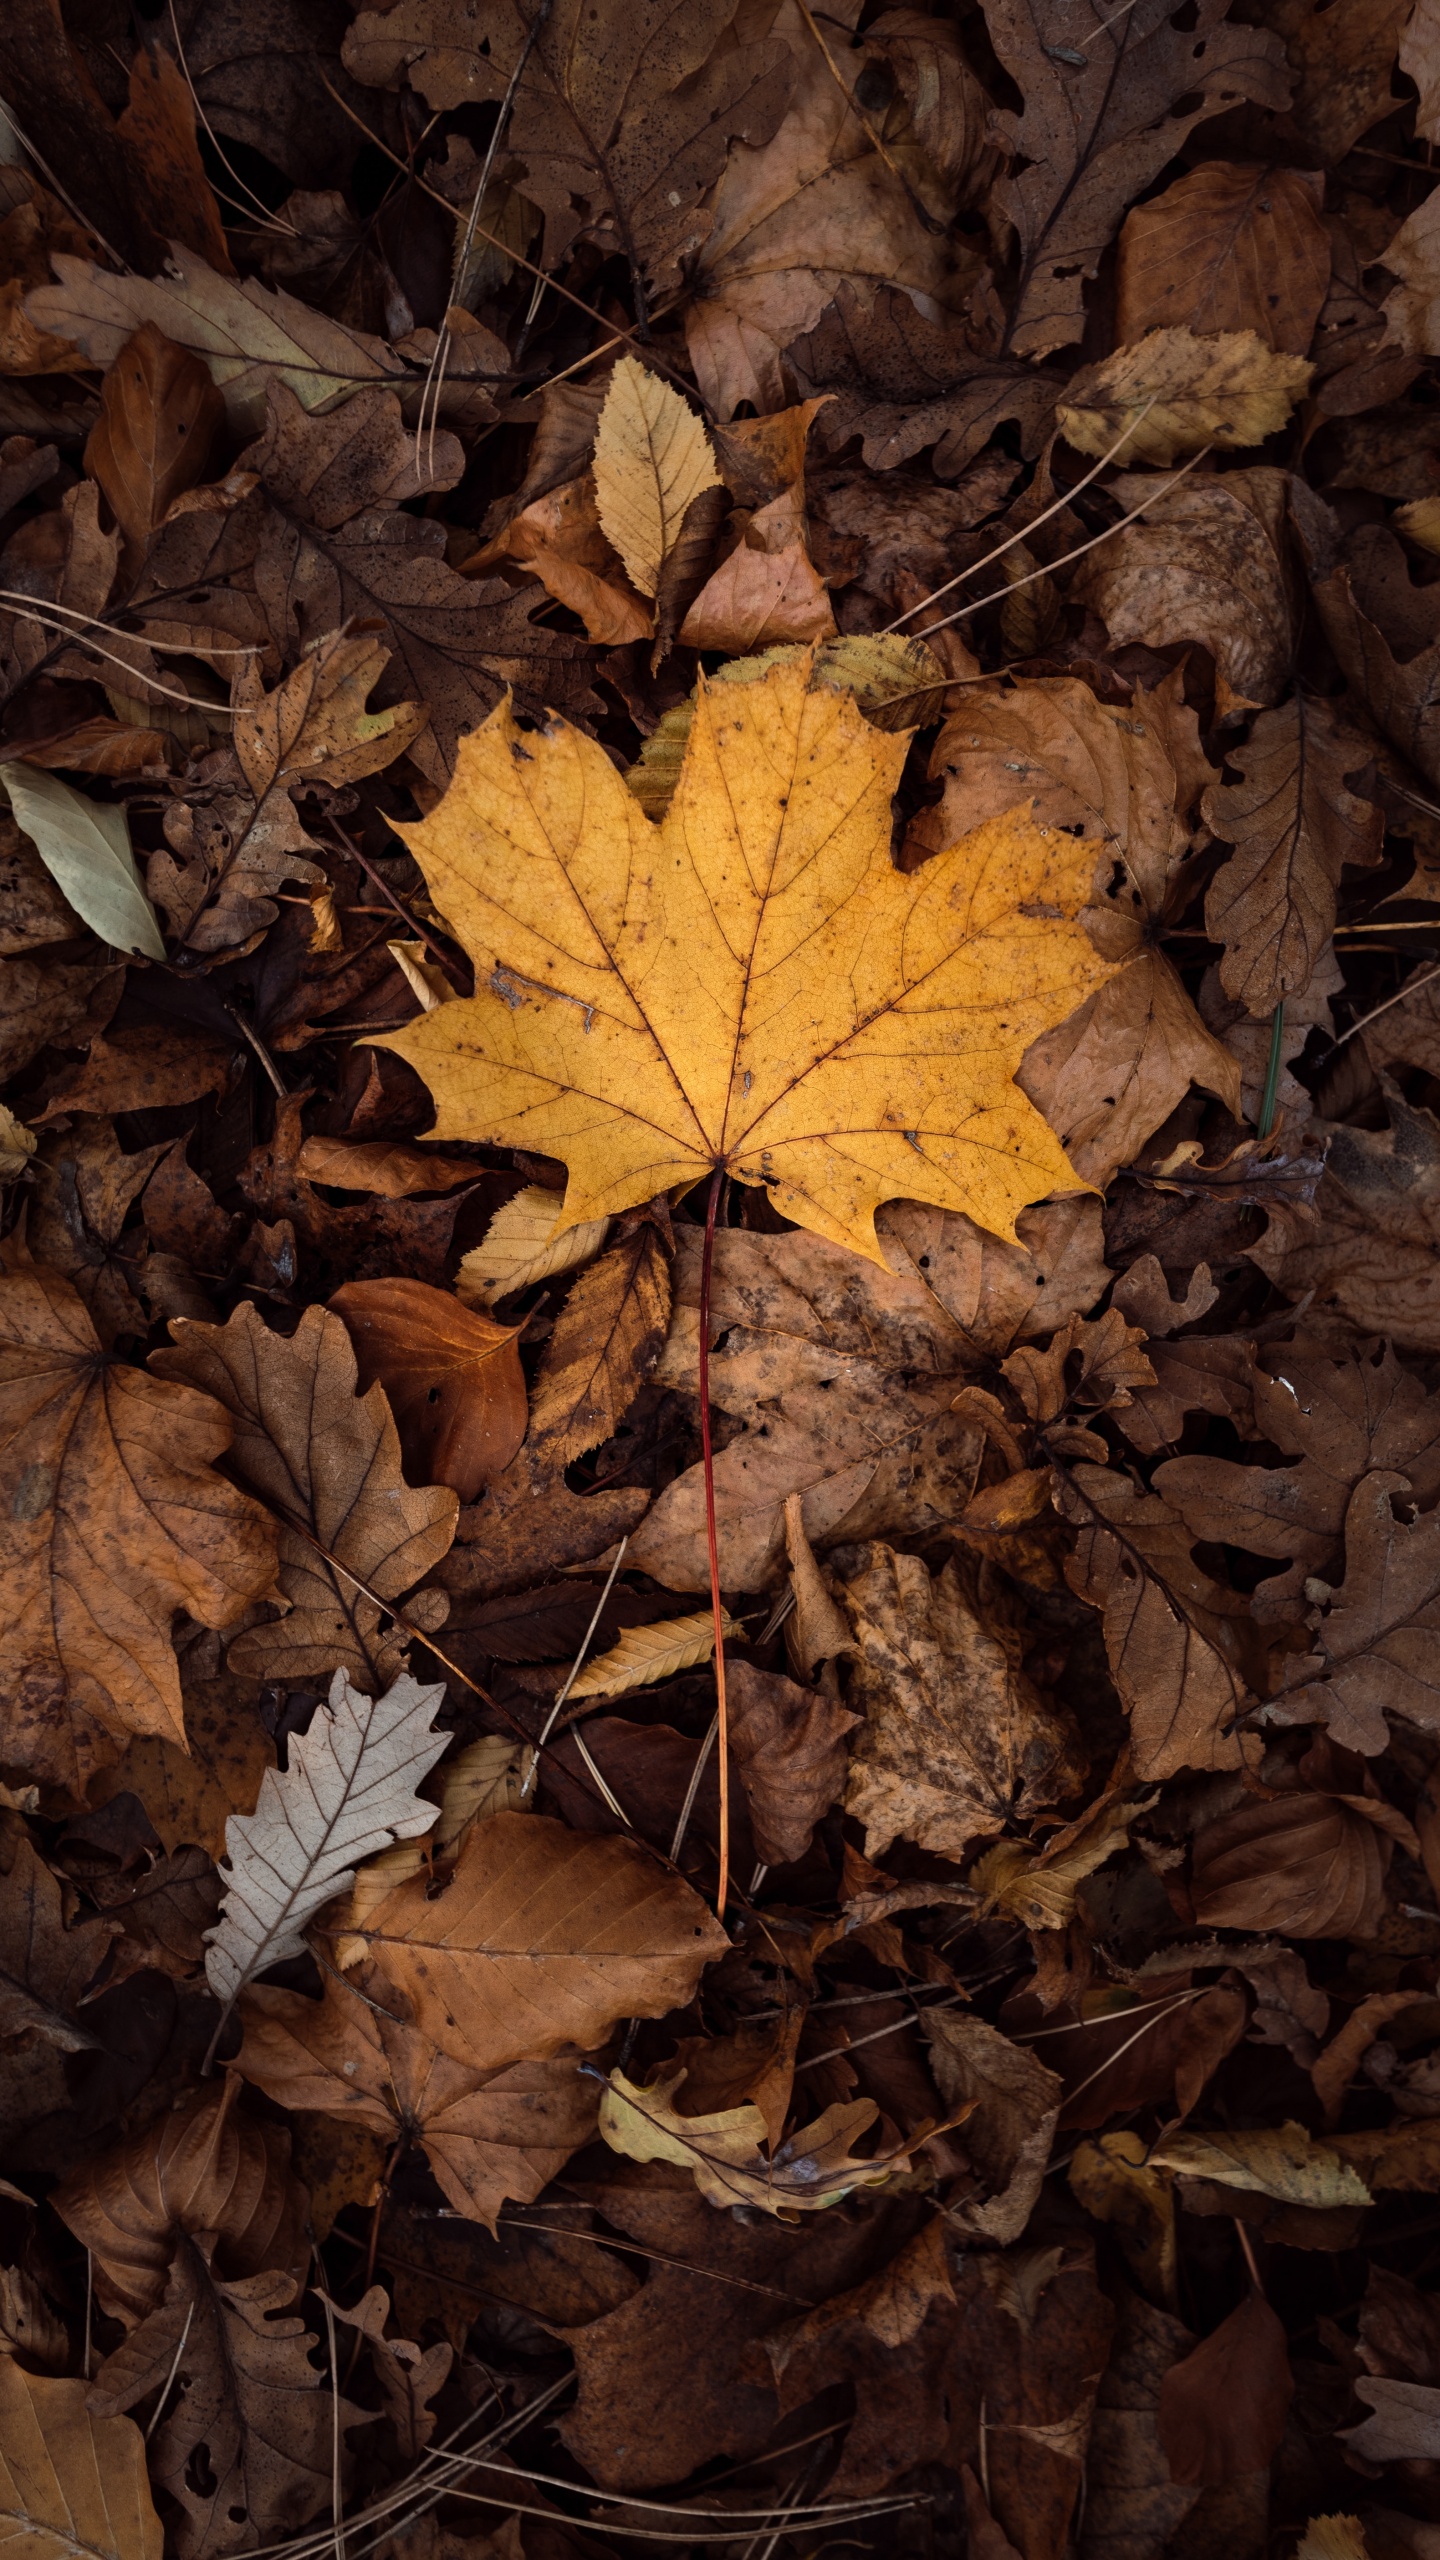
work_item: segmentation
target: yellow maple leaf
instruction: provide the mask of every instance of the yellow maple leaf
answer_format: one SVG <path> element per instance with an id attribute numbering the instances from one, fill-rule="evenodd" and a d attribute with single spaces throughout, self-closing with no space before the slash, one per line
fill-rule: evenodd
<path id="1" fill-rule="evenodd" d="M 776 1209 L 799 1224 L 880 1262 L 873 1215 L 898 1196 L 960 1211 L 1010 1239 L 1019 1210 L 1049 1192 L 1080 1187 L 1056 1136 L 1011 1079 L 1031 1041 L 1067 1016 L 1112 973 L 1078 924 L 1100 847 L 1035 823 L 1024 807 L 991 820 L 908 876 L 891 862 L 892 802 L 909 741 L 872 728 L 849 693 L 816 680 L 809 652 L 742 685 L 700 687 L 675 798 L 656 827 L 598 744 L 557 718 L 523 731 L 504 703 L 461 746 L 455 779 L 435 812 L 405 832 L 436 903 L 474 961 L 477 989 L 378 1041 L 406 1058 L 432 1090 L 437 1136 L 524 1147 L 565 1161 L 570 1176 L 555 1234 L 693 1183 L 716 1168 L 768 1190 Z"/>

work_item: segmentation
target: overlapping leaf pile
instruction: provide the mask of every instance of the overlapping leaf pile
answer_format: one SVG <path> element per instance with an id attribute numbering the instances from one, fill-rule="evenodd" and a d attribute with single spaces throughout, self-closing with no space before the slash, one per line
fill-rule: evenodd
<path id="1" fill-rule="evenodd" d="M 1440 431 L 1440 14 L 1433 0 L 689 1 L 176 1 L 161 14 L 20 0 L 0 34 L 0 865 L 0 2534 L 45 2557 L 566 2560 L 639 2548 L 1064 2560 L 1432 2560 L 1440 2502 Z"/>

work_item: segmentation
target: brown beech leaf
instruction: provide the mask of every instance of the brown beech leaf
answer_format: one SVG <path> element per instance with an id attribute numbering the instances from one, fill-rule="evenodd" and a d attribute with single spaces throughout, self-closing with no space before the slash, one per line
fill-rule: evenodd
<path id="1" fill-rule="evenodd" d="M 1306 357 L 1330 281 L 1332 249 L 1321 215 L 1323 187 L 1316 173 L 1275 165 L 1208 160 L 1187 171 L 1156 197 L 1130 211 L 1120 235 L 1117 262 L 1117 339 L 1132 343 L 1153 327 L 1178 324 L 1200 333 L 1251 329 L 1276 350 Z"/>
<path id="2" fill-rule="evenodd" d="M 1285 476 L 1268 466 L 1203 478 L 1191 477 L 1172 487 L 1169 475 L 1128 473 L 1110 485 L 1126 511 L 1145 503 L 1145 514 L 1087 555 L 1075 572 L 1070 592 L 1100 614 L 1114 643 L 1141 641 L 1156 649 L 1181 640 L 1204 643 L 1217 665 L 1217 702 L 1222 710 L 1275 702 L 1290 677 L 1292 613 L 1284 550 Z"/>
<path id="3" fill-rule="evenodd" d="M 1395 1842 L 1360 1809 L 1364 1797 L 1344 1798 L 1306 1790 L 1243 1806 L 1200 1829 L 1194 1841 L 1191 1886 L 1196 1919 L 1201 1927 L 1273 1931 L 1299 1937 L 1369 1938 L 1377 1932 L 1384 1906 L 1384 1880 Z M 1376 1800 L 1377 1815 L 1391 1813 Z"/>
<path id="4" fill-rule="evenodd" d="M 882 2490 L 924 2461 L 942 2459 L 947 2435 L 946 2363 L 957 2317 L 955 2287 L 941 2231 L 934 2220 L 913 2236 L 892 2260 L 864 2282 L 770 2332 L 762 2345 L 787 2414 L 836 2383 L 853 2384 L 858 2405 L 834 2479 L 837 2496 L 865 2495 Z"/>
<path id="5" fill-rule="evenodd" d="M 390 1405 L 411 1480 L 450 1487 L 468 1503 L 506 1467 L 525 1437 L 528 1399 L 518 1351 L 518 1328 L 502 1326 L 481 1312 L 463 1307 L 450 1293 L 399 1277 L 346 1283 L 330 1300 L 330 1307 L 346 1324 L 356 1355 L 360 1393 L 379 1381 Z"/>
<path id="6" fill-rule="evenodd" d="M 1061 1709 L 1043 1699 L 1022 1670 L 1023 1637 L 1000 1575 L 969 1553 L 954 1557 L 933 1580 L 920 1559 L 874 1544 L 862 1551 L 841 1592 L 858 1647 L 848 1671 L 848 1695 L 867 1723 L 853 1744 L 845 1810 L 866 1824 L 866 1853 L 875 1859 L 899 1836 L 958 1861 L 974 1842 L 996 1835 L 1013 1818 L 1048 1809 L 1079 1789 L 1086 1766 L 1079 1740 Z"/>
<path id="7" fill-rule="evenodd" d="M 197 355 L 172 343 L 149 321 L 121 349 L 104 378 L 99 415 L 85 448 L 85 468 L 104 492 L 123 537 L 130 566 L 136 567 L 173 500 L 203 477 L 225 408 L 207 367 Z"/>
<path id="8" fill-rule="evenodd" d="M 654 614 L 646 599 L 631 586 L 618 553 L 601 526 L 594 473 L 589 470 L 580 477 L 543 493 L 517 512 L 498 536 L 461 564 L 465 577 L 482 576 L 506 559 L 517 561 L 539 578 L 547 593 L 579 615 L 591 640 L 617 647 L 650 636 Z"/>
<path id="9" fill-rule="evenodd" d="M 1227 761 L 1238 767 L 1243 781 L 1211 788 L 1204 797 L 1204 817 L 1216 835 L 1236 847 L 1206 892 L 1206 930 L 1226 947 L 1219 974 L 1226 991 L 1255 1016 L 1270 1015 L 1280 999 L 1304 991 L 1333 930 L 1341 869 L 1373 865 L 1380 857 L 1382 812 L 1347 789 L 1345 777 L 1368 761 L 1369 745 L 1326 701 L 1297 693 L 1282 708 L 1261 713 L 1246 744 L 1228 750 Z"/>
<path id="10" fill-rule="evenodd" d="M 7 1523 L 3 1546 L 8 1602 L 0 1659 L 11 1720 L 7 1748 L 31 1768 L 71 1787 L 111 1751 L 100 1736 L 148 1733 L 184 1745 L 180 1681 L 171 1642 L 173 1614 L 182 1607 L 203 1626 L 224 1627 L 273 1586 L 275 1548 L 266 1516 L 213 1469 L 231 1439 L 227 1416 L 210 1396 L 107 1361 L 79 1298 L 60 1275 L 12 1254 L 0 1287 Z"/>
<path id="11" fill-rule="evenodd" d="M 1324 1721 L 1337 1744 L 1373 1755 L 1387 1748 L 1387 1709 L 1428 1731 L 1440 1727 L 1440 1664 L 1432 1651 L 1434 1629 L 1440 1625 L 1440 1511 L 1425 1513 L 1407 1523 L 1396 1515 L 1396 1502 L 1406 1503 L 1411 1490 L 1406 1477 L 1376 1471 L 1357 1485 L 1344 1520 L 1346 1579 L 1320 1617 L 1314 1636 L 1315 1654 L 1295 1665 L 1279 1711 L 1287 1721 Z"/>
<path id="12" fill-rule="evenodd" d="M 671 1313 L 670 1260 L 658 1228 L 642 1217 L 573 1282 L 541 1357 L 531 1401 L 530 1430 L 548 1458 L 562 1465 L 612 1437 L 659 1355 Z"/>
<path id="13" fill-rule="evenodd" d="M 1015 2043 L 981 2019 L 943 2011 L 926 2022 L 930 2065 L 950 2116 L 963 2116 L 962 2143 L 986 2191 L 983 2197 L 961 2199 L 951 2207 L 966 2228 L 989 2241 L 1007 2245 L 1021 2237 L 1042 2188 L 1063 2096 L 1063 2083 L 1029 2047 Z"/>
<path id="14" fill-rule="evenodd" d="M 96 2418 L 88 2407 L 88 2385 L 81 2380 L 31 2374 L 12 2353 L 0 2356 L 0 2508 L 9 2538 L 25 2546 L 33 2560 L 65 2560 L 80 2548 L 97 2560 L 163 2560 L 164 2532 L 150 2495 L 141 2430 L 127 2418 Z"/>
<path id="15" fill-rule="evenodd" d="M 1223 0 L 1206 0 L 1192 29 L 1177 30 L 1160 0 L 1143 0 L 1117 22 L 1094 0 L 1064 17 L 1064 48 L 1082 53 L 1079 65 L 1052 51 L 1057 39 L 1048 12 L 1026 0 L 991 0 L 985 15 L 996 54 L 1023 94 L 1023 111 L 995 118 L 1002 147 L 1028 166 L 996 183 L 995 202 L 1017 230 L 1023 264 L 1009 339 L 1017 354 L 1034 358 L 1081 337 L 1084 325 L 1083 283 L 1094 276 L 1126 205 L 1154 182 L 1195 121 L 1248 99 L 1279 110 L 1289 95 L 1283 51 L 1275 36 L 1225 21 Z"/>
<path id="16" fill-rule="evenodd" d="M 321 2004 L 285 1990 L 253 1985 L 242 2002 L 245 2038 L 236 2067 L 281 2105 L 371 2127 L 387 2139 L 421 2144 L 450 2206 L 492 2228 L 506 2199 L 532 2202 L 594 2132 L 599 2091 L 596 2082 L 580 2073 L 575 2056 L 521 2059 L 495 2070 L 464 2063 L 394 2011 L 402 2005 L 386 1976 L 373 1966 L 348 1987 L 329 1977 Z"/>
<path id="17" fill-rule="evenodd" d="M 757 1854 L 769 1864 L 785 1863 L 804 1856 L 819 1821 L 844 1791 L 848 1756 L 846 1737 L 861 1719 L 814 1690 L 802 1688 L 783 1676 L 735 1658 L 727 1668 L 729 1747 L 747 1799 Z"/>
<path id="18" fill-rule="evenodd" d="M 1131 1748 L 1140 1778 L 1166 1777 L 1181 1768 L 1234 1768 L 1241 1765 L 1242 1745 L 1234 1730 L 1236 1717 L 1253 1702 L 1247 1673 L 1253 1654 L 1253 1629 L 1242 1597 L 1219 1586 L 1193 1559 L 1191 1535 L 1179 1514 L 1156 1494 L 1139 1491 L 1127 1476 L 1084 1463 L 1057 1478 L 1056 1508 L 1080 1530 L 1079 1542 L 1065 1569 L 1072 1588 L 1103 1611 L 1106 1648 L 1113 1677 L 1129 1716 Z"/>
<path id="19" fill-rule="evenodd" d="M 1398 38 L 1407 13 L 1405 0 L 1382 0 L 1380 5 L 1358 6 L 1351 0 L 1332 10 L 1315 5 L 1315 0 L 1267 0 L 1263 22 L 1281 37 L 1296 84 L 1289 112 L 1305 152 L 1326 164 L 1340 158 L 1393 109 L 1392 77 Z"/>
<path id="20" fill-rule="evenodd" d="M 153 2442 L 153 2477 L 179 2506 L 174 2548 L 183 2560 L 244 2550 L 258 2534 L 287 2535 L 327 2508 L 332 2497 L 336 2441 L 369 2414 L 325 2389 L 309 2354 L 318 2341 L 299 2316 L 282 2317 L 301 2291 L 294 2277 L 275 2269 L 228 2282 L 216 2276 L 209 2262 L 212 2239 L 179 2238 L 163 2298 L 99 2368 L 86 2405 L 106 2416 L 141 2404 L 173 2375 L 180 2385 Z"/>
<path id="21" fill-rule="evenodd" d="M 14 1857 L 0 1882 L 0 2031 L 7 2039 L 24 2033 L 36 2035 L 60 2051 L 79 2052 L 96 2048 L 95 2036 L 73 2014 L 96 1974 L 118 1924 L 94 1919 L 77 1927 L 67 1926 L 60 1882 L 23 1833 L 14 1846 Z"/>
<path id="22" fill-rule="evenodd" d="M 346 1566 L 384 1600 L 395 1598 L 427 1573 L 451 1545 L 457 1508 L 455 1495 L 440 1485 L 414 1490 L 403 1481 L 399 1438 L 381 1387 L 357 1395 L 356 1359 L 340 1317 L 312 1305 L 289 1340 L 269 1331 L 253 1306 L 244 1303 L 224 1328 L 182 1321 L 172 1326 L 174 1346 L 151 1356 L 162 1377 L 200 1383 L 233 1420 L 232 1464 L 279 1521 L 279 1589 L 288 1613 L 272 1625 L 254 1627 L 231 1642 L 230 1668 L 262 1677 L 329 1678 L 338 1667 L 387 1687 L 403 1661 L 406 1639 L 399 1629 L 380 1634 L 380 1611 L 347 1577 Z"/>
<path id="23" fill-rule="evenodd" d="M 237 2276 L 254 2275 L 264 2268 L 304 2263 L 305 2195 L 289 2171 L 289 2137 L 279 2126 L 247 2117 L 236 2105 L 241 2083 L 231 2075 L 195 2090 L 182 2107 L 71 2173 L 53 2193 L 54 2208 L 93 2257 L 96 2295 L 105 2310 L 131 2328 L 161 2303 L 178 2234 L 214 2233 L 222 2266 Z"/>
<path id="24" fill-rule="evenodd" d="M 1157 2426 L 1173 2479 L 1188 2485 L 1223 2487 L 1241 2474 L 1266 2470 L 1279 2444 L 1293 2391 L 1285 2328 L 1262 2294 L 1252 2290 L 1234 2312 L 1182 2361 L 1171 2366 L 1160 2387 Z"/>
<path id="25" fill-rule="evenodd" d="M 306 1180 L 326 1187 L 374 1194 L 387 1199 L 402 1199 L 420 1194 L 445 1192 L 480 1179 L 486 1168 L 476 1160 L 395 1141 L 356 1142 L 313 1135 L 305 1138 L 296 1157 L 297 1169 Z"/>
<path id="26" fill-rule="evenodd" d="M 416 2026 L 472 2070 L 496 2071 L 512 2062 L 544 2060 L 568 2043 L 592 2050 L 624 2016 L 658 2016 L 690 1999 L 704 1966 L 729 1942 L 699 1897 L 628 1838 L 582 1836 L 546 1818 L 504 1813 L 471 1828 L 445 1891 L 431 1899 L 424 1877 L 399 1887 L 373 1914 L 364 1933 L 373 1957 L 413 2003 Z"/>

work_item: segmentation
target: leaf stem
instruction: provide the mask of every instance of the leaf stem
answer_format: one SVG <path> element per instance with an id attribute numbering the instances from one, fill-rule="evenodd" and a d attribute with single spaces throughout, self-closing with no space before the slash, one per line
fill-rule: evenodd
<path id="1" fill-rule="evenodd" d="M 1268 1138 L 1274 1126 L 1278 1085 L 1281 1068 L 1285 1019 L 1285 1001 L 1282 997 L 1275 1009 L 1272 1021 L 1271 1041 L 1257 1134 L 1261 1140 Z"/>
<path id="2" fill-rule="evenodd" d="M 719 1571 L 709 1390 L 709 1321 L 715 1229 L 725 1176 L 723 1166 L 717 1165 L 712 1173 L 708 1194 L 701 1266 L 699 1313 L 699 1388 L 707 1543 L 714 1628 L 714 1656 L 719 1796 L 719 1876 L 717 1892 L 717 1915 L 723 1923 L 729 1888 L 729 1777 L 724 1622 Z"/>

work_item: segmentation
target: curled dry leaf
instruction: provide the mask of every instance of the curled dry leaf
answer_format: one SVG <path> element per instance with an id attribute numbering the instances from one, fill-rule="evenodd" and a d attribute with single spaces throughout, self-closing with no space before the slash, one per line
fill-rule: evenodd
<path id="1" fill-rule="evenodd" d="M 1156 650 L 1181 639 L 1204 644 L 1217 663 L 1218 701 L 1223 709 L 1275 702 L 1289 678 L 1292 656 L 1290 595 L 1285 564 L 1285 475 L 1266 466 L 1211 477 L 1191 476 L 1176 486 L 1130 473 L 1111 486 L 1126 511 L 1144 504 L 1145 514 L 1096 548 L 1077 568 L 1071 592 L 1094 607 L 1117 644 L 1140 640 Z"/>
<path id="2" fill-rule="evenodd" d="M 873 2160 L 851 2157 L 850 2145 L 875 2122 L 878 2111 L 870 2099 L 832 2106 L 765 2157 L 760 2147 L 768 2132 L 760 2107 L 750 2103 L 710 2115 L 681 2115 L 671 2103 L 685 2076 L 683 2068 L 647 2086 L 636 2086 L 617 2068 L 609 2074 L 600 2104 L 599 2132 L 610 2148 L 635 2161 L 666 2161 L 692 2172 L 699 2192 L 716 2206 L 744 2205 L 769 2214 L 824 2210 L 857 2190 L 883 2185 L 906 2160 L 894 2152 Z"/>
<path id="3" fill-rule="evenodd" d="M 727 1664 L 729 1747 L 745 1794 L 758 1856 L 768 1864 L 786 1863 L 805 1856 L 817 1824 L 844 1791 L 848 1757 L 847 1738 L 860 1719 L 827 1696 L 737 1658 Z M 848 1647 L 848 1630 L 842 1619 L 835 1632 Z"/>
<path id="4" fill-rule="evenodd" d="M 1063 2096 L 1063 2084 L 1031 2049 L 1017 2045 L 983 2020 L 947 2010 L 926 2021 L 930 2064 L 950 2116 L 961 2119 L 963 2146 L 987 2193 L 953 2206 L 965 2227 L 991 2242 L 1008 2245 L 1023 2233 L 1043 2184 Z"/>
<path id="5" fill-rule="evenodd" d="M 530 1429 L 552 1463 L 564 1464 L 612 1437 L 659 1355 L 671 1308 L 669 1256 L 658 1228 L 645 1220 L 634 1223 L 573 1285 L 543 1353 L 535 1379 L 530 1416 Z M 588 1224 L 557 1239 L 560 1245 L 595 1231 Z M 553 1225 L 558 1202 L 554 1193 L 547 1194 Z"/>
<path id="6" fill-rule="evenodd" d="M 175 1613 L 182 1608 L 202 1625 L 222 1628 L 273 1587 L 275 1543 L 263 1511 L 212 1468 L 231 1440 L 228 1417 L 212 1397 L 108 1361 L 77 1293 L 58 1273 L 20 1259 L 12 1247 L 0 1286 L 0 1372 L 8 1495 L 3 1546 L 8 1605 L 0 1655 L 10 1714 L 9 1749 L 62 1786 L 75 1787 L 133 1731 L 185 1744 L 180 1680 L 170 1636 Z"/>
<path id="7" fill-rule="evenodd" d="M 519 1356 L 517 1328 L 502 1326 L 478 1310 L 464 1308 L 448 1293 L 411 1279 L 347 1282 L 329 1302 L 344 1322 L 356 1352 L 358 1383 L 362 1393 L 379 1381 L 393 1415 L 410 1476 L 425 1484 L 450 1486 L 468 1503 L 511 1461 L 525 1436 L 528 1417 L 526 1387 Z"/>

